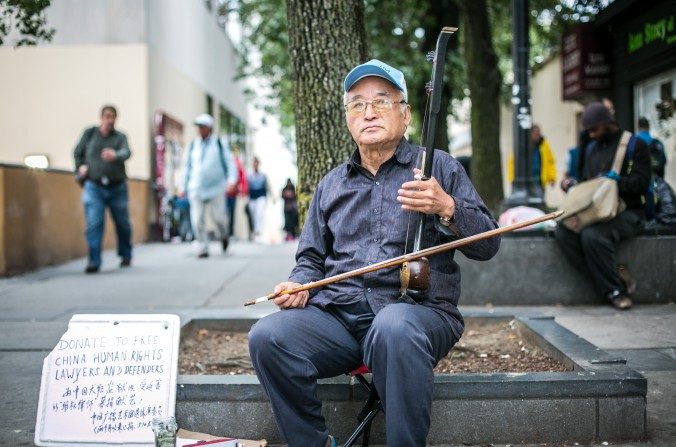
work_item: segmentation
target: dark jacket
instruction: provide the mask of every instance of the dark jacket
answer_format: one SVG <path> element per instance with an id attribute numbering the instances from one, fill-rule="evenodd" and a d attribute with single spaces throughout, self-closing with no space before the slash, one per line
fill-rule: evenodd
<path id="1" fill-rule="evenodd" d="M 84 164 L 88 165 L 88 172 L 87 176 L 91 180 L 98 182 L 105 176 L 111 184 L 119 183 L 126 179 L 125 162 L 131 154 L 125 134 L 114 129 L 110 133 L 107 137 L 102 136 L 97 126 L 86 129 L 81 138 L 74 151 L 74 156 L 76 171 L 80 166 Z M 107 147 L 114 149 L 118 157 L 112 162 L 105 162 L 101 157 L 101 151 Z"/>

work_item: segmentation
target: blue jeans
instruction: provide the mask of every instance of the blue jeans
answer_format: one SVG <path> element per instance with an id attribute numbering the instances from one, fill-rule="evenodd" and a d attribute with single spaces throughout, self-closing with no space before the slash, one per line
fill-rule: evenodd
<path id="1" fill-rule="evenodd" d="M 118 255 L 124 259 L 131 259 L 132 255 L 131 238 L 132 230 L 128 210 L 128 191 L 126 181 L 112 187 L 103 187 L 94 182 L 87 180 L 84 185 L 82 199 L 85 215 L 85 235 L 88 246 L 90 266 L 101 266 L 101 248 L 104 231 L 105 215 L 105 208 L 109 207 L 116 229 L 118 248 Z"/>

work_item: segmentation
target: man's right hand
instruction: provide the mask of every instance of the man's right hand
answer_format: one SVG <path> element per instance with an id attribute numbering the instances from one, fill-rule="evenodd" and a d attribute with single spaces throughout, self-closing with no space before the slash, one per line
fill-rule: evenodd
<path id="1" fill-rule="evenodd" d="M 78 174 L 80 177 L 84 177 L 87 175 L 88 169 L 88 165 L 84 164 L 82 165 L 80 165 L 78 169 Z"/>
<path id="2" fill-rule="evenodd" d="M 302 291 L 295 294 L 285 294 L 278 297 L 273 300 L 276 305 L 282 309 L 299 308 L 305 307 L 309 297 L 309 291 Z M 302 284 L 291 282 L 283 282 L 276 285 L 274 289 L 275 294 L 281 291 L 288 291 L 300 287 Z"/>

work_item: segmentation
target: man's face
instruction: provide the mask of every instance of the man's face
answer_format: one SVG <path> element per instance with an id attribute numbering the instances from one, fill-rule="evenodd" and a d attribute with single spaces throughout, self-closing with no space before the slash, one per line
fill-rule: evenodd
<path id="1" fill-rule="evenodd" d="M 391 110 L 376 112 L 371 104 L 367 104 L 365 112 L 360 113 L 346 111 L 346 120 L 348 128 L 355 142 L 360 146 L 380 145 L 390 143 L 397 143 L 403 136 L 411 118 L 410 106 L 406 105 L 402 107 L 398 102 L 402 99 L 402 93 L 386 80 L 379 77 L 369 76 L 357 82 L 347 93 L 346 104 L 359 100 L 369 103 L 377 99 L 388 99 L 393 102 Z"/>
<path id="2" fill-rule="evenodd" d="M 101 127 L 104 132 L 110 132 L 114 127 L 116 119 L 116 115 L 110 110 L 104 110 L 101 116 Z"/>
<path id="3" fill-rule="evenodd" d="M 591 139 L 599 141 L 603 139 L 604 137 L 608 132 L 608 125 L 599 125 L 588 129 L 588 134 Z"/>
<path id="4" fill-rule="evenodd" d="M 206 126 L 200 125 L 198 125 L 198 132 L 200 136 L 203 140 L 207 138 L 210 134 L 211 132 L 211 128 Z"/>

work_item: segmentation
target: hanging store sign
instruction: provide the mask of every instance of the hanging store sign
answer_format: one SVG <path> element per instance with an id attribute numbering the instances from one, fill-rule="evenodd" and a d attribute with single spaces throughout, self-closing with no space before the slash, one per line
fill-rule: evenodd
<path id="1" fill-rule="evenodd" d="M 563 36 L 561 52 L 562 58 L 562 94 L 563 100 L 577 100 L 583 96 L 609 90 L 611 86 L 610 68 L 608 48 L 608 39 L 594 29 L 592 24 L 584 23 L 578 25 Z"/>

